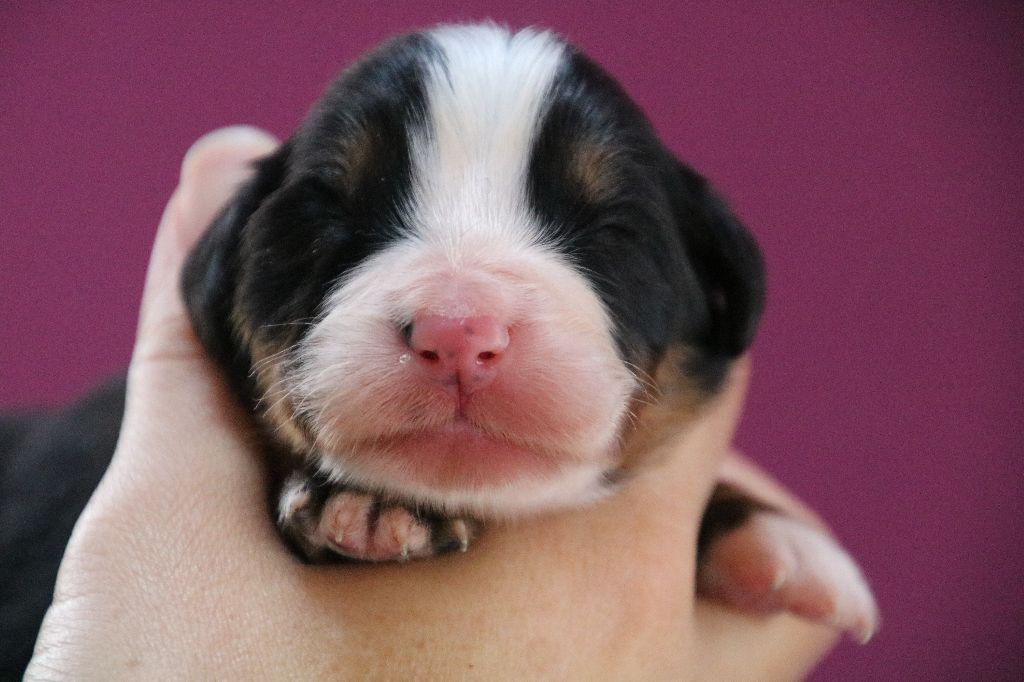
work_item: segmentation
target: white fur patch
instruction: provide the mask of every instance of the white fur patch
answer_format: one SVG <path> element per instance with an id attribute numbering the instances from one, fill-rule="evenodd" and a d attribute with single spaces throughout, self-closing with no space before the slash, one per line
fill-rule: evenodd
<path id="1" fill-rule="evenodd" d="M 292 475 L 285 482 L 278 503 L 278 522 L 283 523 L 294 514 L 297 510 L 309 503 L 310 495 L 305 477 L 298 475 Z"/>
<path id="2" fill-rule="evenodd" d="M 586 464 L 569 468 L 557 475 L 544 479 L 526 479 L 499 486 L 461 489 L 439 492 L 429 487 L 389 482 L 385 487 L 378 481 L 363 478 L 358 472 L 347 469 L 344 462 L 329 457 L 320 459 L 319 471 L 334 482 L 350 484 L 372 490 L 382 490 L 411 499 L 425 501 L 452 515 L 470 513 L 481 518 L 503 519 L 556 510 L 584 506 L 604 498 L 612 492 L 612 488 L 596 485 L 607 470 L 606 462 Z"/>
<path id="3" fill-rule="evenodd" d="M 444 26 L 428 33 L 443 53 L 443 60 L 430 63 L 425 84 L 428 118 L 426 129 L 414 131 L 409 144 L 412 150 L 414 231 L 420 239 L 446 247 L 452 259 L 460 259 L 470 246 L 499 250 L 535 245 L 539 238 L 538 227 L 528 207 L 525 191 L 527 169 L 537 129 L 545 110 L 546 95 L 564 58 L 564 47 L 548 33 L 525 30 L 512 34 L 494 25 Z"/>

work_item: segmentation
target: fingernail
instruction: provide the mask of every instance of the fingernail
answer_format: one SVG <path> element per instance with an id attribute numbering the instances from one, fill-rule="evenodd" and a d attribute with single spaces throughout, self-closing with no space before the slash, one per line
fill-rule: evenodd
<path id="1" fill-rule="evenodd" d="M 867 617 L 865 624 L 857 634 L 857 638 L 860 644 L 864 645 L 870 642 L 878 632 L 881 625 L 881 620 L 879 615 L 876 611 Z"/>
<path id="2" fill-rule="evenodd" d="M 211 157 L 239 162 L 246 161 L 270 153 L 280 144 L 277 139 L 269 133 L 253 126 L 243 125 L 234 125 L 212 131 L 204 135 L 191 145 L 185 154 L 181 166 L 180 179 L 182 183 L 203 165 L 203 160 Z"/>

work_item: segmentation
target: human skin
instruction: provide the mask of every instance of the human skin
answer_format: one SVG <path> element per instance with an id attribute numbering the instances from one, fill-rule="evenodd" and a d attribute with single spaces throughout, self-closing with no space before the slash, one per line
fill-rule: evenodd
<path id="1" fill-rule="evenodd" d="M 730 448 L 749 375 L 748 360 L 738 362 L 725 387 L 672 446 L 673 456 L 636 474 L 618 495 L 586 508 L 490 527 L 467 553 L 404 564 L 315 566 L 301 564 L 283 545 L 267 511 L 266 482 L 247 415 L 233 399 L 194 336 L 178 293 L 179 270 L 188 250 L 248 172 L 248 162 L 271 151 L 277 142 L 252 128 L 221 130 L 200 140 L 184 158 L 181 180 L 162 217 L 147 275 L 136 345 L 129 373 L 127 409 L 115 458 L 72 534 L 27 680 L 206 679 L 399 679 L 762 680 L 799 678 L 823 656 L 836 637 L 830 629 L 785 615 L 753 619 L 694 596 L 696 540 L 702 509 L 715 482 L 724 477 L 789 513 L 813 520 L 811 513 Z"/>

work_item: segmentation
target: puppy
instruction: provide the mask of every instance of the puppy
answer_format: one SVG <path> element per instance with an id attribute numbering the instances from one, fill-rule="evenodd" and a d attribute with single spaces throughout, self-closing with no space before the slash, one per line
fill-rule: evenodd
<path id="1" fill-rule="evenodd" d="M 683 427 L 750 343 L 763 303 L 764 276 L 757 244 L 701 177 L 674 158 L 624 91 L 592 61 L 548 32 L 477 26 L 444 26 L 394 39 L 367 55 L 337 79 L 295 134 L 263 162 L 190 255 L 182 288 L 197 334 L 262 424 L 282 472 L 276 512 L 281 532 L 304 559 L 316 562 L 343 557 L 371 561 L 403 560 L 468 548 L 481 522 L 588 504 L 613 492 L 657 442 Z M 713 495 L 702 527 L 700 589 L 751 612 L 783 609 L 842 625 L 866 640 L 876 626 L 875 606 L 857 567 L 830 538 L 723 487 Z M 751 578 L 750 557 L 769 566 L 787 566 L 766 586 Z"/>
<path id="2" fill-rule="evenodd" d="M 483 522 L 593 503 L 627 484 L 630 472 L 688 422 L 750 343 L 762 307 L 764 280 L 757 244 L 701 176 L 675 159 L 625 92 L 593 62 L 549 33 L 483 25 L 442 27 L 396 38 L 364 57 L 333 84 L 296 133 L 258 167 L 191 253 L 183 274 L 183 295 L 199 338 L 260 424 L 277 478 L 274 513 L 286 541 L 307 561 L 413 559 L 468 548 Z M 0 598 L 0 677 L 25 665 L 72 525 L 112 454 L 123 404 L 123 383 L 117 383 L 61 413 L 0 419 L 0 547 L 5 589 Z M 853 561 L 824 533 L 722 486 L 709 501 L 699 537 L 699 591 L 751 613 L 789 610 L 870 637 L 878 620 L 872 596 Z"/>

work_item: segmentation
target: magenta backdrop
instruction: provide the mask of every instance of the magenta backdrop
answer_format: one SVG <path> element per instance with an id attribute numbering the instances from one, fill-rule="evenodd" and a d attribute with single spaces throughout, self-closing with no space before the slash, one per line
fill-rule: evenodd
<path id="1" fill-rule="evenodd" d="M 814 679 L 1020 680 L 1024 613 L 1021 456 L 1024 257 L 1024 10 L 1019 3 L 945 3 L 679 3 L 668 1 L 645 3 L 491 3 L 342 4 L 140 3 L 145 9 L 98 9 L 87 4 L 28 3 L 0 8 L 0 311 L 0 405 L 55 403 L 77 394 L 128 361 L 149 245 L 184 151 L 203 131 L 243 121 L 286 136 L 340 65 L 389 34 L 443 20 L 492 19 L 553 27 L 587 50 L 627 86 L 674 150 L 718 183 L 765 248 L 771 298 L 755 351 L 755 378 L 739 443 L 823 513 L 866 568 L 881 601 L 885 623 L 876 641 L 864 649 L 843 643 Z"/>

